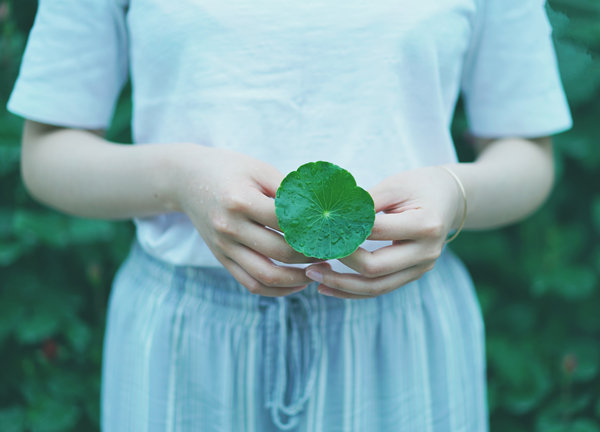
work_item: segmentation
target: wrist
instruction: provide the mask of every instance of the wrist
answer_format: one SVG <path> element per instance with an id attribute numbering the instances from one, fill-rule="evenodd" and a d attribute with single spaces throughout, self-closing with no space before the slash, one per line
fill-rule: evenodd
<path id="1" fill-rule="evenodd" d="M 451 181 L 454 186 L 455 194 L 454 217 L 449 230 L 455 230 L 455 234 L 445 241 L 447 242 L 452 241 L 459 233 L 462 230 L 466 220 L 467 214 L 467 198 L 465 189 L 461 180 L 451 165 L 441 165 L 438 167 L 447 173 L 448 177 L 452 177 Z"/>
<path id="2" fill-rule="evenodd" d="M 167 145 L 167 151 L 162 162 L 163 165 L 161 170 L 164 174 L 162 182 L 163 186 L 163 203 L 168 212 L 185 212 L 186 204 L 186 200 L 190 195 L 191 191 L 198 183 L 197 176 L 207 169 L 201 163 L 207 159 L 207 152 L 211 150 L 211 147 L 192 143 L 176 143 Z"/>
<path id="3" fill-rule="evenodd" d="M 183 195 L 182 191 L 182 187 L 185 183 L 185 174 L 188 170 L 187 166 L 192 144 L 182 143 L 171 143 L 163 146 L 162 151 L 159 156 L 158 165 L 156 172 L 161 173 L 155 188 L 155 196 L 161 200 L 161 204 L 165 212 L 179 212 L 183 211 L 182 199 Z"/>

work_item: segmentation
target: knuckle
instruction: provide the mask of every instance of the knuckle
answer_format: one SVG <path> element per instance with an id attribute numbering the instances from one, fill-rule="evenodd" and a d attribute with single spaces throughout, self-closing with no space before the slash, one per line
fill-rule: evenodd
<path id="1" fill-rule="evenodd" d="M 433 248 L 432 248 L 427 255 L 427 259 L 428 261 L 432 261 L 435 263 L 436 260 L 440 257 L 442 252 L 442 248 L 437 246 Z"/>
<path id="2" fill-rule="evenodd" d="M 411 277 L 407 283 L 413 282 L 419 279 L 423 276 L 425 272 L 418 272 L 418 273 Z"/>
<path id="3" fill-rule="evenodd" d="M 363 266 L 363 274 L 368 277 L 376 277 L 381 274 L 382 269 L 381 264 L 373 260 L 369 260 L 371 261 L 366 261 Z"/>
<path id="4" fill-rule="evenodd" d="M 291 248 L 287 248 L 280 251 L 275 255 L 279 261 L 286 263 L 292 263 L 297 260 L 296 256 L 294 252 Z"/>
<path id="5" fill-rule="evenodd" d="M 370 236 L 377 237 L 381 235 L 382 234 L 382 230 L 378 224 L 374 224 L 371 231 Z"/>
<path id="6" fill-rule="evenodd" d="M 217 215 L 212 218 L 211 222 L 215 231 L 221 234 L 231 235 L 235 234 L 235 229 L 233 225 L 225 216 L 221 215 Z"/>
<path id="7" fill-rule="evenodd" d="M 227 196 L 224 200 L 224 207 L 228 210 L 232 212 L 242 212 L 246 210 L 248 206 L 245 198 L 239 195 L 234 194 Z"/>
<path id="8" fill-rule="evenodd" d="M 422 230 L 422 234 L 427 237 L 432 238 L 436 238 L 442 236 L 444 230 L 444 226 L 442 222 L 441 218 L 436 217 L 432 217 L 424 223 Z"/>
<path id="9" fill-rule="evenodd" d="M 260 294 L 262 290 L 262 285 L 257 281 L 250 281 L 252 282 L 248 282 L 246 286 L 249 292 L 253 294 Z"/>
<path id="10" fill-rule="evenodd" d="M 371 291 L 370 295 L 374 297 L 376 297 L 384 294 L 388 291 L 382 287 L 376 287 Z"/>
<path id="11" fill-rule="evenodd" d="M 217 235 L 213 237 L 212 242 L 215 247 L 220 251 L 223 252 L 227 250 L 227 243 L 225 239 L 222 237 Z"/>
<path id="12" fill-rule="evenodd" d="M 262 272 L 258 277 L 261 283 L 267 286 L 267 287 L 271 287 L 278 286 L 279 282 L 279 281 L 276 275 L 270 272 Z"/>

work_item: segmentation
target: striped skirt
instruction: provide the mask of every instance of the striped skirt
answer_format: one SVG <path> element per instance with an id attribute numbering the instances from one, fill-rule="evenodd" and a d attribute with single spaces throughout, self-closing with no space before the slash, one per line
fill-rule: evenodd
<path id="1" fill-rule="evenodd" d="M 191 432 L 257 431 L 356 432 L 488 432 L 483 321 L 471 278 L 461 261 L 446 247 L 434 268 L 419 279 L 385 295 L 370 299 L 346 300 L 319 295 L 314 284 L 288 297 L 272 298 L 251 294 L 222 268 L 172 266 L 145 253 L 136 242 L 115 278 L 110 296 L 104 343 L 101 398 L 101 420 L 103 432 L 144 431 Z"/>

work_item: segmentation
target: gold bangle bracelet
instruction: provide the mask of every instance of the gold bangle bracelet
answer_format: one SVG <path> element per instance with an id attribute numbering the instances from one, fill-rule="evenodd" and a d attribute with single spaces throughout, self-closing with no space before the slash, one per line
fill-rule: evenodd
<path id="1" fill-rule="evenodd" d="M 455 233 L 449 238 L 445 240 L 445 244 L 449 243 L 455 239 L 461 231 L 465 223 L 467 212 L 467 199 L 465 189 L 457 175 L 451 170 L 445 166 L 438 165 L 440 167 L 447 171 L 454 179 L 457 183 L 462 193 L 463 197 L 464 206 L 463 207 L 463 214 L 462 219 Z"/>

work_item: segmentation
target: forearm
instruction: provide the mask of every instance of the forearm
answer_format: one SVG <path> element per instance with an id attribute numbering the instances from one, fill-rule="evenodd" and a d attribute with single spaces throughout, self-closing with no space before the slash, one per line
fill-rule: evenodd
<path id="1" fill-rule="evenodd" d="M 464 163 L 447 165 L 460 179 L 466 191 L 468 208 L 464 229 L 486 229 L 500 227 L 523 219 L 539 208 L 550 194 L 554 180 L 554 166 L 551 139 L 528 140 L 516 138 L 508 138 L 493 141 L 484 147 L 474 163 Z"/>
<path id="2" fill-rule="evenodd" d="M 135 146 L 111 143 L 89 131 L 58 128 L 51 128 L 28 122 L 24 131 L 21 169 L 24 182 L 31 195 L 41 202 L 69 214 L 85 217 L 112 219 L 122 219 L 147 216 L 176 210 L 176 202 L 173 192 L 173 186 L 176 181 L 176 169 L 173 165 L 173 153 L 179 150 L 177 146 L 185 146 L 185 144 L 152 144 Z"/>

